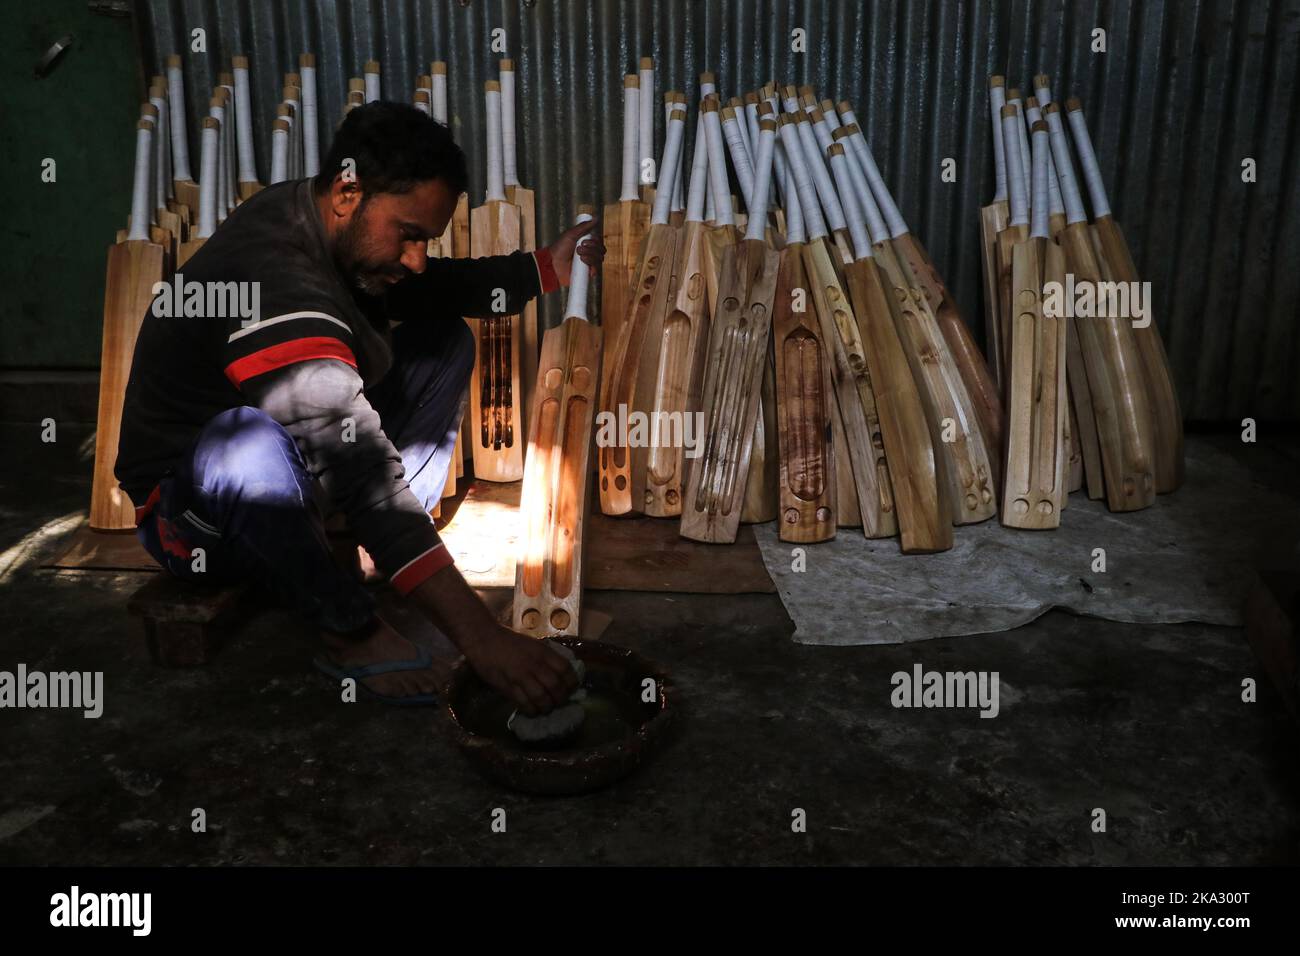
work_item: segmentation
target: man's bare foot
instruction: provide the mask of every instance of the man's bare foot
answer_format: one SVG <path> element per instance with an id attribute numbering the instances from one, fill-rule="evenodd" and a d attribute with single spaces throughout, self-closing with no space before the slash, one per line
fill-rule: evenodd
<path id="1" fill-rule="evenodd" d="M 350 669 L 367 665 L 399 661 L 415 660 L 419 655 L 418 648 L 381 618 L 376 618 L 376 625 L 368 637 L 358 641 L 343 640 L 334 632 L 322 632 L 327 659 L 339 668 Z M 391 697 L 406 697 L 415 695 L 440 693 L 449 672 L 449 665 L 435 658 L 429 667 L 416 670 L 400 670 L 365 678 L 360 681 L 374 692 Z"/>

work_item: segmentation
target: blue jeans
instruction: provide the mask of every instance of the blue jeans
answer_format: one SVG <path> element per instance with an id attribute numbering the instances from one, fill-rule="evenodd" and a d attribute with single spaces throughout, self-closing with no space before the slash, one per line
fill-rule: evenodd
<path id="1" fill-rule="evenodd" d="M 140 542 L 167 571 L 180 579 L 216 583 L 246 582 L 261 585 L 323 627 L 344 633 L 363 629 L 373 617 L 374 598 L 333 557 L 313 491 L 313 478 L 294 440 L 281 425 L 259 409 L 243 406 L 223 411 L 206 424 L 191 447 L 160 481 L 155 505 L 136 531 Z M 394 363 L 387 375 L 366 393 L 387 435 L 401 455 L 407 482 L 428 511 L 439 501 L 451 466 L 474 358 L 472 335 L 463 321 L 444 325 L 407 322 L 393 331 Z"/>

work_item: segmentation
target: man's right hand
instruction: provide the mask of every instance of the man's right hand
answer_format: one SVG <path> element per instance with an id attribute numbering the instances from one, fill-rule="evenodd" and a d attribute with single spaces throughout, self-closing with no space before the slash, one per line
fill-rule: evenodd
<path id="1" fill-rule="evenodd" d="M 505 627 L 496 626 L 466 649 L 466 659 L 480 677 L 493 688 L 516 704 L 519 709 L 529 715 L 545 713 L 564 703 L 578 686 L 577 676 L 569 661 L 559 653 L 545 646 L 546 642 L 521 635 Z"/>

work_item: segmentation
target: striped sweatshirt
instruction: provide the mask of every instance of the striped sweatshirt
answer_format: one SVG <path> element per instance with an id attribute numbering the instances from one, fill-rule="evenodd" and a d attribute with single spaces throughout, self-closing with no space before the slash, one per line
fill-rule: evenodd
<path id="1" fill-rule="evenodd" d="M 115 475 L 137 507 L 137 522 L 147 514 L 151 493 L 212 417 L 235 406 L 254 406 L 266 412 L 290 433 L 332 508 L 345 514 L 354 533 L 398 591 L 405 594 L 452 560 L 427 514 L 406 483 L 399 453 L 384 433 L 363 391 L 381 380 L 392 364 L 390 321 L 458 323 L 461 316 L 491 317 L 495 289 L 506 293 L 506 314 L 518 314 L 530 298 L 559 286 L 546 251 L 473 259 L 429 259 L 424 273 L 407 277 L 378 298 L 353 290 L 334 266 L 308 179 L 272 185 L 238 207 L 156 298 L 139 331 L 126 392 Z M 203 289 L 203 296 L 174 296 L 175 289 Z"/>

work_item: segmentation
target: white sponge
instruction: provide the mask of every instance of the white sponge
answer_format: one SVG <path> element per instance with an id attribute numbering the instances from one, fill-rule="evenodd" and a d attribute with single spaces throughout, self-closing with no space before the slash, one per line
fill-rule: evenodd
<path id="1" fill-rule="evenodd" d="M 585 720 L 586 712 L 581 702 L 586 696 L 586 690 L 580 686 L 571 696 L 568 702 L 545 714 L 534 716 L 523 715 L 517 710 L 513 712 L 506 725 L 521 741 L 532 743 L 563 738 L 578 729 Z M 546 645 L 568 659 L 576 674 L 580 684 L 585 678 L 585 666 L 566 645 L 547 640 Z"/>

